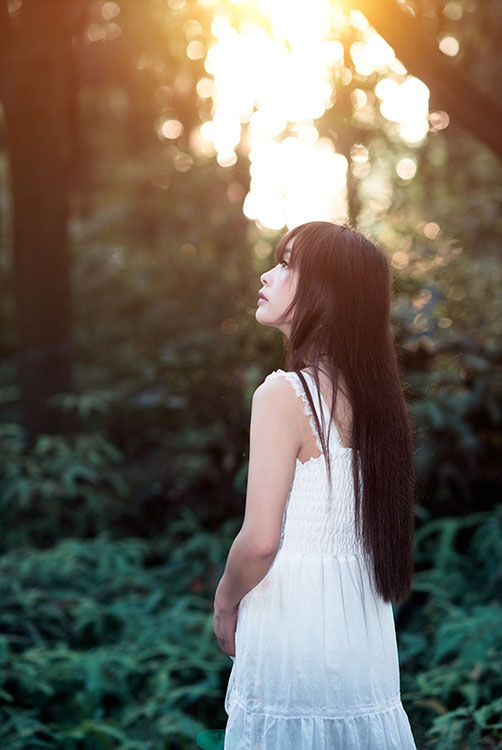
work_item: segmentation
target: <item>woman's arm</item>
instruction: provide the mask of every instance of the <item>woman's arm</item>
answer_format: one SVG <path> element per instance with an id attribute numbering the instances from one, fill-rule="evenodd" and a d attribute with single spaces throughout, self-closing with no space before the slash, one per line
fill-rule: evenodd
<path id="1" fill-rule="evenodd" d="M 297 455 L 301 446 L 300 438 L 301 412 L 298 408 L 297 397 L 291 386 L 283 376 L 266 379 L 255 391 L 252 401 L 250 432 L 249 461 L 245 514 L 242 526 L 233 543 L 228 555 L 224 573 L 215 592 L 215 613 L 234 613 L 242 597 L 262 580 L 270 568 L 279 547 L 284 509 L 294 476 Z"/>
<path id="2" fill-rule="evenodd" d="M 247 592 L 263 579 L 272 564 L 274 555 L 259 556 L 254 549 L 247 544 L 245 537 L 241 536 L 242 529 L 234 540 L 228 556 L 224 574 L 216 590 L 214 604 L 213 628 L 219 645 L 223 652 L 233 658 L 235 657 L 235 637 L 238 615 L 238 603 Z M 233 602 L 238 602 L 234 606 Z"/>
<path id="3" fill-rule="evenodd" d="M 216 590 L 214 600 L 214 608 L 215 614 L 229 614 L 235 612 L 242 597 L 262 580 L 270 568 L 276 553 L 260 554 L 247 542 L 241 530 L 235 538 L 229 551 L 224 572 Z"/>

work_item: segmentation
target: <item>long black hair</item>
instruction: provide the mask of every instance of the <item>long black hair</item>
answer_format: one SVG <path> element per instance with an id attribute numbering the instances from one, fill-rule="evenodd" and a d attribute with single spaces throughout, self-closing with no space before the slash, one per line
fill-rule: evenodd
<path id="1" fill-rule="evenodd" d="M 398 352 L 394 342 L 390 314 L 392 271 L 386 252 L 363 235 L 347 226 L 324 221 L 314 221 L 297 226 L 285 233 L 275 249 L 275 262 L 282 262 L 286 248 L 292 239 L 289 265 L 299 272 L 296 293 L 284 317 L 291 319 L 291 331 L 285 350 L 287 369 L 298 373 L 304 384 L 317 426 L 327 463 L 329 481 L 331 486 L 331 465 L 329 459 L 329 441 L 321 424 L 301 370 L 311 364 L 319 398 L 320 390 L 318 371 L 321 359 L 333 386 L 331 414 L 335 415 L 335 406 L 341 373 L 348 391 L 347 396 L 352 408 L 352 471 L 354 480 L 356 532 L 362 540 L 364 552 L 372 564 L 376 589 L 386 602 L 399 602 L 409 598 L 413 573 L 415 468 L 414 463 L 415 435 L 406 401 Z M 359 470 L 362 475 L 362 490 L 359 481 Z"/>

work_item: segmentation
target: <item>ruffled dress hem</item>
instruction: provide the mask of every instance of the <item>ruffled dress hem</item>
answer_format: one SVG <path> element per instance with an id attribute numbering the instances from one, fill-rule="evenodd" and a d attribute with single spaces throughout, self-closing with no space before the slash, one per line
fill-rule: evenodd
<path id="1" fill-rule="evenodd" d="M 399 696 L 387 702 L 388 707 L 367 711 L 366 713 L 341 711 L 340 715 L 327 717 L 316 715 L 286 716 L 270 712 L 256 711 L 248 707 L 234 694 L 225 735 L 225 750 L 241 750 L 246 747 L 255 750 L 345 750 L 416 750 L 409 720 Z"/>

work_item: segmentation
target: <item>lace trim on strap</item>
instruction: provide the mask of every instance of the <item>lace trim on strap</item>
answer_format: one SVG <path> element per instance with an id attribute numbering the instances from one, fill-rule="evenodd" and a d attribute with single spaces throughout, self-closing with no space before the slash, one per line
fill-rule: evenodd
<path id="1" fill-rule="evenodd" d="M 303 410 L 305 415 L 309 416 L 309 421 L 312 432 L 316 440 L 316 446 L 323 456 L 322 444 L 317 430 L 315 421 L 308 399 L 301 382 L 296 373 L 292 372 L 285 372 L 281 368 L 270 373 L 265 379 L 266 380 L 271 377 L 279 375 L 284 376 L 293 386 L 297 395 L 302 399 L 303 405 Z"/>

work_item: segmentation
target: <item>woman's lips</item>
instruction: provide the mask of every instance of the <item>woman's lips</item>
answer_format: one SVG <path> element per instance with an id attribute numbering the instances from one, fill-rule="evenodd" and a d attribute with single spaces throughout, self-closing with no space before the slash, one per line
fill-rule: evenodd
<path id="1" fill-rule="evenodd" d="M 260 297 L 258 299 L 258 305 L 260 305 L 260 303 L 264 303 L 268 300 L 264 299 L 266 298 Z"/>

